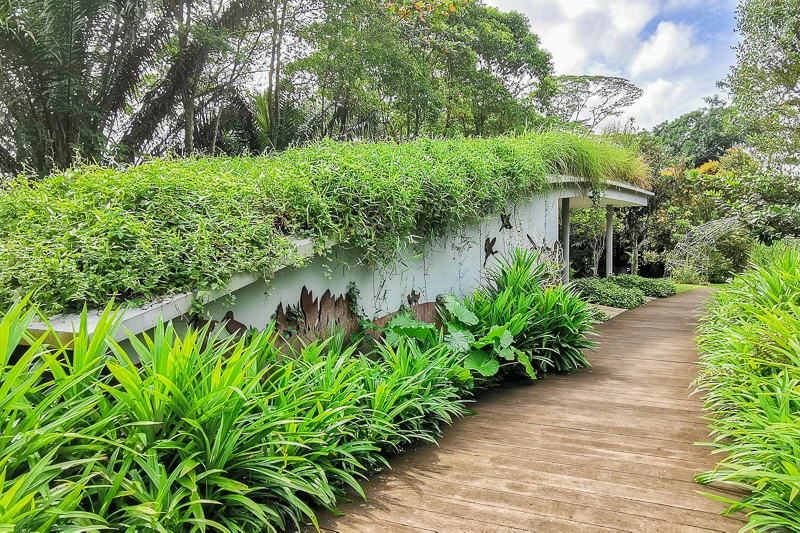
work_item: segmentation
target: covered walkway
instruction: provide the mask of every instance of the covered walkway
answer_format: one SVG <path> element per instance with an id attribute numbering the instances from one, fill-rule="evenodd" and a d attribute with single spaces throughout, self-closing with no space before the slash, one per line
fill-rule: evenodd
<path id="1" fill-rule="evenodd" d="M 659 300 L 623 314 L 600 327 L 600 347 L 591 357 L 593 367 L 572 375 L 551 377 L 532 384 L 509 385 L 482 395 L 474 406 L 478 414 L 456 422 L 440 441 L 440 446 L 418 446 L 392 459 L 393 469 L 371 479 L 365 486 L 369 501 L 357 499 L 340 507 L 345 516 L 322 515 L 320 524 L 326 532 L 518 532 L 629 531 L 633 532 L 738 531 L 744 523 L 739 519 L 718 516 L 724 506 L 697 493 L 707 489 L 692 482 L 692 476 L 715 465 L 708 448 L 692 444 L 707 438 L 707 424 L 700 419 L 702 400 L 690 394 L 697 354 L 693 340 L 696 317 L 709 292 L 698 290 Z"/>

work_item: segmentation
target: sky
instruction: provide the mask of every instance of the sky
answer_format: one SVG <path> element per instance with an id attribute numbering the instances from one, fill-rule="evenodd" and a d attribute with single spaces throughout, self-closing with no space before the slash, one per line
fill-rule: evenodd
<path id="1" fill-rule="evenodd" d="M 736 43 L 735 22 L 736 0 L 484 0 L 488 4 L 506 11 L 515 10 L 529 17 L 532 29 L 542 39 L 542 46 L 552 54 L 557 74 L 585 74 L 618 76 L 630 79 L 645 91 L 643 96 L 625 115 L 635 117 L 638 126 L 648 128 L 703 106 L 703 98 L 716 94 L 725 95 L 715 84 L 727 75 L 736 58 L 731 48 Z"/>

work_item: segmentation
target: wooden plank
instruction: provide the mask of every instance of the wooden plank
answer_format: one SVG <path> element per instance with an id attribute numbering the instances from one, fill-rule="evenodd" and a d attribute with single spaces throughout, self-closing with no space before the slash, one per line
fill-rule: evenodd
<path id="1" fill-rule="evenodd" d="M 739 531 L 744 517 L 722 517 L 723 504 L 697 494 L 702 491 L 730 496 L 736 493 L 727 487 L 703 487 L 692 482 L 694 475 L 715 466 L 709 449 L 693 444 L 707 438 L 708 426 L 701 418 L 702 398 L 692 395 L 691 383 L 696 376 L 694 338 L 697 312 L 708 293 L 694 290 L 626 312 L 600 327 L 599 349 L 588 355 L 594 367 L 569 375 L 552 376 L 530 384 L 515 383 L 478 394 L 472 407 L 476 414 L 455 422 L 436 446 L 413 446 L 391 461 L 393 469 L 374 477 L 364 485 L 369 499 L 341 505 L 342 517 L 323 512 L 320 519 L 325 531 L 370 532 L 382 531 L 459 533 L 464 532 L 574 532 L 589 531 L 674 532 Z"/>
<path id="2" fill-rule="evenodd" d="M 455 481 L 447 480 L 418 471 L 413 477 L 415 491 L 425 497 L 434 497 L 495 506 L 546 515 L 557 518 L 567 518 L 581 523 L 630 531 L 671 531 L 714 530 L 729 525 L 729 520 L 717 514 L 701 512 L 661 505 L 655 506 L 635 500 L 599 495 L 557 487 L 533 484 L 526 484 L 515 490 L 508 490 L 494 479 L 477 476 L 464 476 Z M 395 490 L 370 486 L 377 493 L 399 495 Z M 385 483 L 391 478 L 384 478 Z"/>
<path id="3" fill-rule="evenodd" d="M 600 441 L 595 438 L 582 438 L 560 433 L 557 437 L 560 451 L 591 456 L 612 457 L 629 461 L 635 464 L 666 466 L 679 466 L 691 469 L 696 473 L 705 469 L 708 465 L 708 453 L 693 447 L 690 453 L 682 453 L 671 448 L 658 448 L 657 441 L 645 441 L 641 446 L 625 442 L 616 442 L 608 440 Z M 547 434 L 540 435 L 535 438 L 527 438 L 481 432 L 476 432 L 470 428 L 450 437 L 455 443 L 462 439 L 468 439 L 473 442 L 481 442 L 489 446 L 518 447 L 533 452 L 541 449 L 552 450 L 553 435 Z"/>

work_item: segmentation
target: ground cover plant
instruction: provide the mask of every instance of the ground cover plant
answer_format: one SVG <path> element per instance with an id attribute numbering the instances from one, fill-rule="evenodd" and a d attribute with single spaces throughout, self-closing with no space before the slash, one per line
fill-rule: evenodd
<path id="1" fill-rule="evenodd" d="M 473 303 L 479 297 L 444 299 L 441 313 L 450 322 L 442 330 L 400 314 L 388 325 L 386 337 L 365 348 L 338 335 L 283 353 L 273 326 L 246 339 L 222 338 L 201 328 L 180 335 L 171 325 L 159 324 L 150 335 L 129 338 L 128 348 L 112 340 L 120 313 L 108 306 L 91 338 L 85 318 L 70 345 L 48 346 L 27 334 L 27 326 L 37 315 L 24 299 L 0 318 L 0 497 L 0 523 L 21 532 L 121 530 L 143 532 L 200 531 L 284 531 L 315 520 L 315 509 L 333 508 L 348 487 L 362 495 L 359 480 L 387 464 L 385 458 L 414 441 L 434 442 L 443 425 L 467 413 L 466 403 L 474 387 L 494 384 L 510 372 L 527 373 L 534 379 L 549 371 L 568 371 L 588 364 L 580 350 L 592 346 L 587 339 L 592 322 L 590 308 L 569 289 L 549 285 L 550 267 L 541 267 L 536 254 L 523 251 L 493 270 L 493 282 L 485 286 L 480 306 Z M 478 351 L 484 360 L 478 365 L 472 363 Z M 536 308 L 532 314 L 519 303 Z M 469 337 L 468 350 L 459 347 Z"/>
<path id="2" fill-rule="evenodd" d="M 771 248 L 759 247 L 754 254 L 752 268 L 718 291 L 701 323 L 698 343 L 701 355 L 701 372 L 697 382 L 699 390 L 705 393 L 705 404 L 714 438 L 710 445 L 724 456 L 714 470 L 697 476 L 698 481 L 705 483 L 721 482 L 750 491 L 739 501 L 712 496 L 730 504 L 729 512 L 744 510 L 750 519 L 746 528 L 755 531 L 800 531 L 800 473 L 798 469 L 800 433 L 800 313 L 800 246 L 776 245 Z"/>
<path id="3" fill-rule="evenodd" d="M 664 298 L 675 295 L 677 291 L 676 285 L 672 280 L 662 278 L 658 279 L 648 278 L 626 274 L 606 278 L 611 282 L 625 288 L 636 288 L 641 290 L 647 297 Z"/>
<path id="4" fill-rule="evenodd" d="M 605 278 L 582 278 L 573 281 L 571 285 L 585 298 L 590 302 L 599 305 L 624 309 L 633 309 L 645 303 L 645 294 L 641 289 L 634 287 L 624 287 Z"/>
<path id="5" fill-rule="evenodd" d="M 264 157 L 165 159 L 121 170 L 85 166 L 39 181 L 19 179 L 0 192 L 0 305 L 4 309 L 28 293 L 45 314 L 80 309 L 85 304 L 102 308 L 111 296 L 127 300 L 150 299 L 181 291 L 204 291 L 224 285 L 232 275 L 246 270 L 270 277 L 276 269 L 299 261 L 291 238 L 304 236 L 362 247 L 366 261 L 389 261 L 410 235 L 424 237 L 449 227 L 502 211 L 509 202 L 546 190 L 548 175 L 568 174 L 587 178 L 599 187 L 605 179 L 635 181 L 646 173 L 636 154 L 593 136 L 547 132 L 516 137 L 489 139 L 423 140 L 406 143 L 323 143 Z"/>
<path id="6" fill-rule="evenodd" d="M 589 365 L 583 351 L 592 348 L 591 329 L 597 318 L 595 310 L 578 296 L 574 290 L 553 281 L 559 274 L 553 263 L 544 259 L 536 252 L 518 249 L 507 257 L 501 258 L 489 269 L 486 282 L 462 300 L 449 296 L 441 300 L 440 310 L 442 329 L 415 319 L 408 313 L 401 313 L 392 319 L 383 330 L 390 345 L 397 345 L 403 339 L 412 340 L 423 348 L 443 344 L 452 352 L 463 357 L 462 366 L 477 373 L 475 377 L 482 384 L 497 383 L 510 373 L 522 373 L 533 379 L 548 372 L 569 372 Z"/>

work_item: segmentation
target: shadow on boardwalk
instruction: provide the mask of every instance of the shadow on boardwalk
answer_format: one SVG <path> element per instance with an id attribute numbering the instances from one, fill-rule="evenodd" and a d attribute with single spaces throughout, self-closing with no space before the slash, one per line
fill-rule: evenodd
<path id="1" fill-rule="evenodd" d="M 696 357 L 694 334 L 696 319 L 709 292 L 700 290 L 653 302 L 624 314 L 601 326 L 600 348 L 590 357 L 593 367 L 568 376 L 556 376 L 531 384 L 510 385 L 483 394 L 473 408 L 479 413 L 455 423 L 436 446 L 417 446 L 392 460 L 392 469 L 364 484 L 368 499 L 340 506 L 344 516 L 323 515 L 319 521 L 323 531 L 354 532 L 495 532 L 518 531 L 543 532 L 601 531 L 666 532 L 689 531 L 739 531 L 742 521 L 718 516 L 724 506 L 697 493 L 705 488 L 691 482 L 694 474 L 714 467 L 708 448 L 692 445 L 707 438 L 707 426 L 701 419 L 701 399 L 690 395 Z"/>

